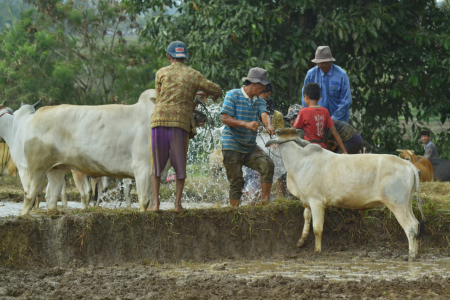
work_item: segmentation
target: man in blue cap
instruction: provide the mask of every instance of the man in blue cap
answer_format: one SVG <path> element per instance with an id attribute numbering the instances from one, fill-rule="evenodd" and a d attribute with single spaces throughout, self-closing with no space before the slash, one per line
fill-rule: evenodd
<path id="1" fill-rule="evenodd" d="M 304 82 L 304 86 L 308 83 L 318 83 L 321 88 L 321 98 L 318 104 L 328 110 L 330 115 L 333 120 L 339 120 L 349 123 L 349 110 L 352 100 L 348 75 L 346 73 L 343 69 L 333 63 L 335 60 L 332 56 L 329 46 L 319 46 L 315 54 L 315 59 L 311 60 L 318 65 L 308 71 Z M 302 88 L 302 103 L 305 108 L 304 94 Z"/>
<path id="2" fill-rule="evenodd" d="M 193 114 L 195 96 L 199 90 L 204 92 L 215 100 L 222 94 L 220 86 L 206 79 L 204 75 L 184 64 L 188 56 L 187 47 L 183 42 L 175 41 L 168 45 L 166 56 L 171 64 L 157 71 L 155 80 L 156 98 L 156 107 L 151 119 L 152 172 L 153 204 L 150 210 L 159 211 L 159 191 L 161 180 L 161 174 L 169 158 L 176 173 L 176 190 L 175 211 L 182 211 L 181 198 L 186 176 L 186 159 L 189 133 L 196 129 Z"/>

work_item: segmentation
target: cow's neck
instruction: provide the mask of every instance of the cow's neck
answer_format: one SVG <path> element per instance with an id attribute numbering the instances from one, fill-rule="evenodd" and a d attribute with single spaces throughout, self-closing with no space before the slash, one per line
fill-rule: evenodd
<path id="1" fill-rule="evenodd" d="M 10 146 L 12 141 L 11 139 L 12 129 L 12 125 L 14 118 L 14 116 L 8 113 L 6 113 L 0 117 L 0 137 L 1 137 L 5 140 L 9 147 Z"/>

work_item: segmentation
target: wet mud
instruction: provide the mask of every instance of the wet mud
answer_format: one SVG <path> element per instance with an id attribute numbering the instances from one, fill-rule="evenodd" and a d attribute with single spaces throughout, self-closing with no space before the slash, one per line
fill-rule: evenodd
<path id="1" fill-rule="evenodd" d="M 450 222 L 446 211 L 425 209 L 425 230 L 420 240 L 420 255 L 416 262 L 407 263 L 408 243 L 404 232 L 393 215 L 386 209 L 371 210 L 363 213 L 340 209 L 326 210 L 321 254 L 314 253 L 314 236 L 312 230 L 304 248 L 296 248 L 295 243 L 300 237 L 303 224 L 303 207 L 299 201 L 279 201 L 272 205 L 257 207 L 190 209 L 178 214 L 171 210 L 143 213 L 127 209 L 90 208 L 86 210 L 41 211 L 36 214 L 23 217 L 0 218 L 0 299 L 266 299 L 448 299 L 450 295 L 450 257 L 449 252 Z"/>
<path id="2" fill-rule="evenodd" d="M 339 255 L 325 253 L 320 256 L 307 256 L 303 258 L 268 261 L 240 261 L 230 260 L 205 264 L 183 262 L 176 264 L 161 264 L 141 262 L 107 267 L 101 266 L 36 268 L 16 269 L 0 268 L 0 299 L 7 299 L 448 299 L 450 292 L 450 281 L 448 272 L 439 271 L 439 261 L 447 258 L 436 256 L 432 258 L 421 258 L 421 262 L 412 263 L 362 257 L 356 252 Z M 422 270 L 419 264 L 429 264 L 429 268 Z M 393 265 L 393 268 L 382 267 L 377 263 Z M 431 265 L 435 266 L 434 272 Z"/>

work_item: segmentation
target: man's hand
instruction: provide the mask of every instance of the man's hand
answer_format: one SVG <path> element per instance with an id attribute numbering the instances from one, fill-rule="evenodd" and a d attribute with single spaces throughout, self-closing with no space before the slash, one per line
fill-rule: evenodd
<path id="1" fill-rule="evenodd" d="M 267 133 L 270 135 L 275 135 L 275 133 L 276 133 L 274 128 L 272 126 L 268 126 L 266 129 Z"/>
<path id="2" fill-rule="evenodd" d="M 250 122 L 246 122 L 245 124 L 245 128 L 249 129 L 253 131 L 257 131 L 258 127 L 258 123 L 256 121 L 252 121 Z"/>

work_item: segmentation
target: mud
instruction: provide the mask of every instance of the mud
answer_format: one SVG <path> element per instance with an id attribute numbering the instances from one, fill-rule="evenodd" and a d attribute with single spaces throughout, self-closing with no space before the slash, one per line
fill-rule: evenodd
<path id="1" fill-rule="evenodd" d="M 177 264 L 160 264 L 143 262 L 108 267 L 98 266 L 75 267 L 31 268 L 19 270 L 0 268 L 0 299 L 232 299 L 447 299 L 450 295 L 450 281 L 448 273 L 441 272 L 421 269 L 420 262 L 412 263 L 366 258 L 364 252 L 355 252 L 338 255 L 325 253 L 321 255 L 280 261 L 240 261 L 230 260 L 213 263 L 203 264 L 184 262 Z M 378 269 L 369 268 L 381 262 L 398 268 L 382 267 Z M 440 258 L 428 258 L 430 264 L 436 266 Z"/>
<path id="2" fill-rule="evenodd" d="M 393 215 L 386 209 L 369 210 L 363 213 L 340 209 L 327 209 L 322 240 L 322 254 L 313 253 L 314 239 L 312 228 L 304 249 L 294 247 L 301 234 L 303 223 L 303 207 L 299 201 L 278 201 L 268 206 L 235 208 L 225 207 L 190 209 L 178 214 L 169 207 L 165 211 L 140 213 L 135 209 L 90 208 L 84 211 L 77 209 L 66 209 L 56 212 L 42 209 L 28 216 L 0 218 L 0 299 L 271 299 L 450 299 L 450 221 L 449 210 L 428 200 L 424 207 L 426 219 L 425 230 L 420 240 L 420 255 L 416 262 L 407 263 L 408 243 L 404 232 Z"/>

